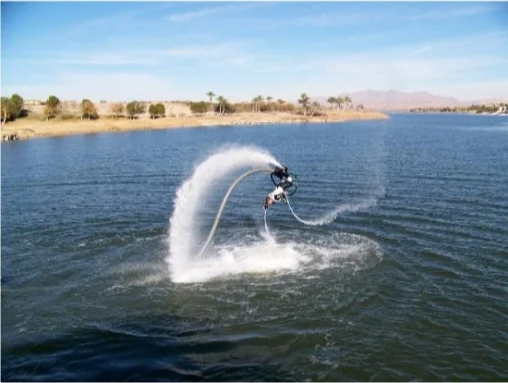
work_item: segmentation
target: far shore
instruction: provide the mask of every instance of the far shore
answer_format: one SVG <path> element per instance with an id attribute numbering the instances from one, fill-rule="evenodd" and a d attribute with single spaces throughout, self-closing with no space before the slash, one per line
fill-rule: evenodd
<path id="1" fill-rule="evenodd" d="M 104 117 L 94 120 L 59 120 L 58 118 L 47 121 L 43 121 L 31 118 L 21 118 L 15 121 L 6 123 L 2 130 L 2 135 L 9 135 L 16 134 L 21 139 L 75 135 L 80 134 L 90 134 L 108 132 L 121 132 L 147 130 L 215 126 L 242 126 L 268 124 L 315 123 L 332 123 L 356 120 L 376 120 L 389 118 L 385 113 L 366 111 L 350 111 L 346 110 L 333 112 L 325 116 L 306 116 L 289 113 L 278 112 L 264 113 L 238 113 L 220 116 L 211 114 L 199 116 L 192 115 L 177 117 L 165 117 L 156 119 L 144 118 L 135 119 Z"/>

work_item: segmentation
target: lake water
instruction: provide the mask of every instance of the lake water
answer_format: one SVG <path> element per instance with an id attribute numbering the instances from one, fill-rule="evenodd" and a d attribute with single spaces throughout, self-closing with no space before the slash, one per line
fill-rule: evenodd
<path id="1" fill-rule="evenodd" d="M 393 381 L 508 380 L 508 118 L 496 116 L 395 114 L 385 121 L 246 127 L 219 127 L 90 135 L 2 143 L 1 247 L 2 375 L 3 381 L 246 380 L 253 381 L 330 380 Z M 266 218 L 270 236 L 265 233 L 262 203 L 273 187 L 267 174 L 256 174 L 241 183 L 229 200 L 205 262 L 191 259 L 176 271 L 170 261 L 180 257 L 169 241 L 177 191 L 198 165 L 228 144 L 268 152 L 298 175 L 298 190 L 289 200 L 297 216 L 307 221 L 331 220 L 328 224 L 313 227 L 297 221 L 284 203 L 269 208 Z M 188 247 L 200 250 L 225 192 L 238 173 L 231 172 L 217 182 L 205 185 L 206 173 L 194 181 L 203 182 L 204 194 L 179 205 L 183 212 L 195 207 L 195 214 L 186 216 L 193 229 L 179 226 Z M 222 159 L 216 168 L 234 161 Z"/>

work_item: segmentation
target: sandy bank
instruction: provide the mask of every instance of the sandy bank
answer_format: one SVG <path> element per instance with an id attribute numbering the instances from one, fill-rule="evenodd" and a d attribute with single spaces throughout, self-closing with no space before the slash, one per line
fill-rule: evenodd
<path id="1" fill-rule="evenodd" d="M 339 122 L 353 120 L 385 119 L 389 117 L 383 113 L 373 112 L 343 111 L 331 114 L 326 117 L 308 117 L 287 113 L 240 113 L 227 116 L 214 116 L 216 115 L 168 117 L 158 119 L 140 118 L 136 120 L 129 120 L 124 118 L 116 119 L 108 117 L 104 117 L 94 121 L 84 120 L 71 120 L 61 121 L 56 119 L 48 121 L 42 121 L 34 119 L 21 119 L 5 124 L 1 135 L 17 133 L 20 139 L 40 137 L 63 136 L 77 134 L 89 134 L 107 132 L 120 132 L 142 130 L 162 129 L 209 126 L 252 125 L 264 124 L 311 123 Z"/>

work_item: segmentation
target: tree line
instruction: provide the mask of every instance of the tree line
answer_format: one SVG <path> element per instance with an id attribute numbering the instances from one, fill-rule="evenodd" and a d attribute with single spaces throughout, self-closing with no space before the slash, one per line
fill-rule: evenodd
<path id="1" fill-rule="evenodd" d="M 296 106 L 284 100 L 280 99 L 275 100 L 270 96 L 264 97 L 261 95 L 256 96 L 249 102 L 245 102 L 232 104 L 223 96 L 217 96 L 212 90 L 205 94 L 210 98 L 208 102 L 203 101 L 195 102 L 188 101 L 191 112 L 197 114 L 203 114 L 209 112 L 213 112 L 220 115 L 238 112 L 242 113 L 247 112 L 257 113 L 266 112 L 298 112 Z M 298 101 L 301 106 L 301 113 L 306 116 L 307 114 L 311 116 L 319 114 L 322 110 L 322 106 L 319 102 L 315 101 L 311 103 L 310 98 L 306 93 L 302 93 Z M 330 97 L 328 101 L 331 105 L 335 105 L 337 110 L 343 106 L 348 107 L 353 104 L 350 96 L 345 97 Z M 359 105 L 357 109 L 363 109 L 363 106 Z"/>
<path id="2" fill-rule="evenodd" d="M 336 109 L 340 109 L 343 107 L 347 108 L 352 102 L 351 98 L 348 96 L 344 96 L 346 97 L 328 97 L 327 102 L 331 105 L 335 105 Z"/>
<path id="3" fill-rule="evenodd" d="M 18 118 L 27 116 L 28 112 L 24 107 L 24 100 L 19 94 L 14 94 L 9 98 L 5 97 L 1 97 L 1 111 L 0 115 L 3 126 L 4 122 L 13 121 Z M 115 103 L 111 105 L 110 110 L 111 115 L 116 118 L 123 117 L 125 112 L 128 118 L 133 119 L 146 111 L 146 104 L 138 101 L 131 101 L 125 105 L 122 103 Z M 48 120 L 55 117 L 60 114 L 64 119 L 69 117 L 65 109 L 65 106 L 58 97 L 51 95 L 42 104 L 44 107 L 43 113 L 47 121 Z M 90 120 L 98 119 L 99 115 L 95 105 L 90 99 L 82 99 L 80 106 L 80 118 L 83 119 L 85 118 Z M 149 105 L 148 112 L 151 118 L 158 118 L 165 117 L 166 111 L 163 102 Z"/>
<path id="4" fill-rule="evenodd" d="M 508 114 L 508 103 L 495 103 L 491 104 L 473 104 L 469 106 L 457 106 L 449 107 L 451 106 L 435 107 L 421 107 L 411 108 L 409 112 L 440 112 L 463 113 L 468 113 L 483 114 L 481 113 L 492 114 L 497 113 L 504 114 Z"/>
<path id="5" fill-rule="evenodd" d="M 260 95 L 256 96 L 249 102 L 232 103 L 221 95 L 217 96 L 212 90 L 205 94 L 209 100 L 196 102 L 190 101 L 186 102 L 193 114 L 204 114 L 210 112 L 219 115 L 250 112 L 254 113 L 271 112 L 280 112 L 301 113 L 305 116 L 320 115 L 323 106 L 316 101 L 311 102 L 310 96 L 303 92 L 297 102 L 302 106 L 300 110 L 293 104 L 281 99 L 274 100 L 271 96 L 264 97 Z M 2 124 L 8 121 L 12 121 L 17 118 L 26 116 L 28 112 L 24 107 L 24 100 L 20 95 L 14 94 L 9 98 L 1 97 L 1 116 Z M 111 105 L 109 112 L 115 118 L 123 117 L 125 113 L 129 119 L 134 119 L 145 112 L 147 103 L 139 101 L 131 101 L 125 105 L 119 102 Z M 42 104 L 44 108 L 43 113 L 47 121 L 59 115 L 64 119 L 71 118 L 60 99 L 54 95 L 50 95 Z M 94 103 L 88 99 L 83 99 L 80 104 L 80 118 L 94 120 L 99 118 L 99 114 Z M 150 118 L 162 118 L 166 116 L 165 104 L 161 103 L 149 104 L 148 111 Z M 353 104 L 351 98 L 347 97 L 329 97 L 327 102 L 338 110 Z M 101 103 L 106 102 L 102 99 Z"/>

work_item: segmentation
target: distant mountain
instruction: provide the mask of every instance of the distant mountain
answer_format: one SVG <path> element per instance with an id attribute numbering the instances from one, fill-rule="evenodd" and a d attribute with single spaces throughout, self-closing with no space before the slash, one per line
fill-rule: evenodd
<path id="1" fill-rule="evenodd" d="M 362 104 L 366 108 L 385 110 L 405 110 L 418 107 L 430 107 L 461 106 L 475 104 L 483 104 L 507 101 L 500 98 L 484 100 L 466 101 L 461 101 L 452 97 L 446 97 L 434 95 L 427 92 L 404 92 L 392 90 L 386 91 L 380 91 L 368 90 L 359 92 L 341 94 L 340 96 L 344 96 L 348 95 L 352 100 L 354 105 Z M 310 99 L 327 105 L 327 101 L 328 97 L 318 97 Z"/>

